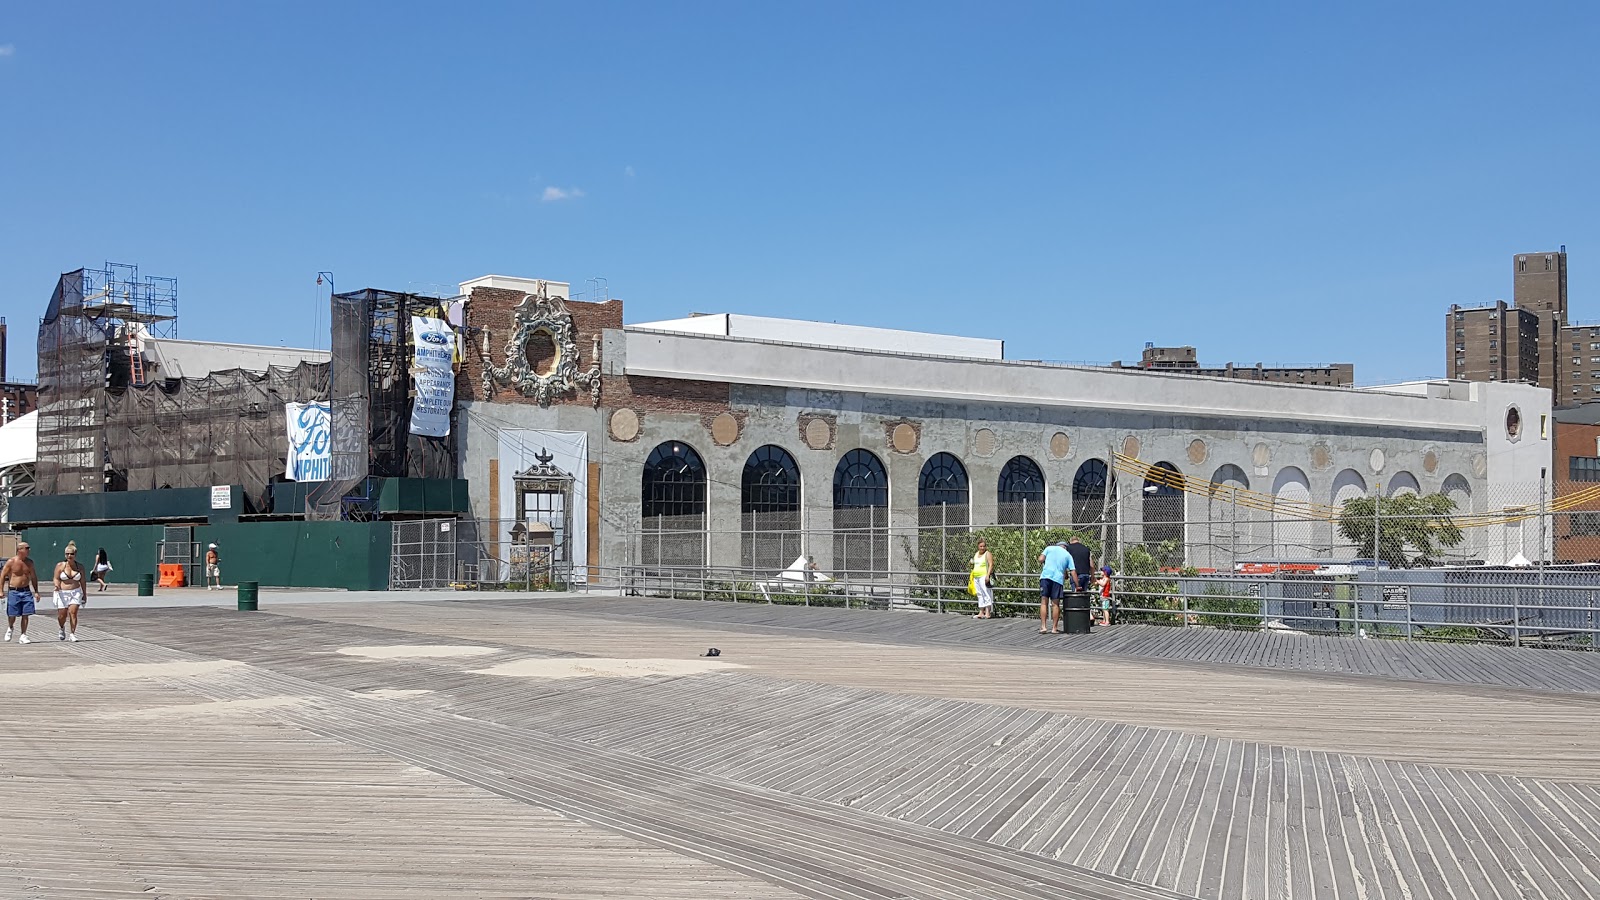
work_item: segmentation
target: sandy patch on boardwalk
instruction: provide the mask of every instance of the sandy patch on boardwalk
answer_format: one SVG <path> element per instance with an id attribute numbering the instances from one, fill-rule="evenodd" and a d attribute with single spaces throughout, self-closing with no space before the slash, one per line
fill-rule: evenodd
<path id="1" fill-rule="evenodd" d="M 24 687 L 60 687 L 152 678 L 208 675 L 238 666 L 238 662 L 227 660 L 135 664 L 104 664 L 76 666 L 33 672 L 7 673 L 0 682 L 4 689 Z"/>
<path id="2" fill-rule="evenodd" d="M 391 645 L 387 646 L 356 646 L 340 648 L 337 653 L 344 655 L 375 659 L 412 659 L 469 657 L 480 656 L 500 652 L 498 648 L 468 645 Z"/>
<path id="3" fill-rule="evenodd" d="M 553 678 L 557 679 L 589 677 L 632 678 L 661 675 L 670 676 L 685 676 L 725 669 L 743 668 L 739 665 L 715 659 L 623 659 L 601 658 L 554 658 L 520 660 L 481 670 L 474 670 L 474 674 L 483 674 L 512 677 Z"/>
<path id="4" fill-rule="evenodd" d="M 434 693 L 434 691 L 425 689 L 391 689 L 385 688 L 361 692 L 362 696 L 384 699 L 401 699 Z"/>
<path id="5" fill-rule="evenodd" d="M 308 702 L 307 698 L 283 695 L 276 696 L 225 701 L 216 701 L 155 707 L 133 710 L 120 711 L 110 714 L 107 718 L 136 719 L 182 718 L 189 719 L 224 719 L 255 711 L 288 708 L 303 706 Z"/>

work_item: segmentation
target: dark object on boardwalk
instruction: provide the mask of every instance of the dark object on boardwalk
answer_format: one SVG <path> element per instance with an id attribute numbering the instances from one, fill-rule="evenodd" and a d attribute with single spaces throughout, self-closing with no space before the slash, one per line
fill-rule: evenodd
<path id="1" fill-rule="evenodd" d="M 1066 593 L 1063 603 L 1063 610 L 1066 630 L 1067 634 L 1091 634 L 1091 607 L 1089 594 L 1079 591 Z"/>
<path id="2" fill-rule="evenodd" d="M 716 657 L 720 656 L 720 649 L 711 646 L 702 656 L 705 657 Z"/>

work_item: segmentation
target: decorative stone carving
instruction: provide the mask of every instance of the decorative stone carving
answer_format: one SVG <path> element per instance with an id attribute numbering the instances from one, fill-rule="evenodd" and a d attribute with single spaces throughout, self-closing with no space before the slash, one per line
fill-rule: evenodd
<path id="1" fill-rule="evenodd" d="M 988 428 L 980 428 L 974 433 L 973 442 L 973 451 L 976 456 L 983 458 L 991 457 L 996 451 L 998 447 L 998 438 L 995 432 Z"/>
<path id="2" fill-rule="evenodd" d="M 1428 474 L 1433 474 L 1437 471 L 1438 465 L 1438 456 L 1436 452 L 1430 449 L 1424 453 L 1423 460 L 1423 469 Z"/>
<path id="3" fill-rule="evenodd" d="M 596 363 L 585 371 L 580 369 L 580 357 L 576 342 L 576 328 L 562 298 L 549 296 L 547 285 L 541 281 L 535 293 L 528 294 L 513 310 L 514 327 L 505 347 L 505 365 L 496 365 L 485 359 L 484 388 L 486 397 L 493 397 L 498 386 L 511 386 L 524 396 L 532 397 L 543 407 L 548 407 L 555 398 L 588 390 L 592 406 L 599 407 L 601 388 L 600 367 Z M 598 359 L 600 339 L 596 336 L 591 355 Z M 553 359 L 548 355 L 553 346 Z"/>
<path id="4" fill-rule="evenodd" d="M 740 432 L 740 424 L 736 417 L 729 413 L 725 412 L 717 415 L 711 421 L 709 429 L 714 442 L 720 446 L 728 446 L 732 444 L 738 439 Z"/>
<path id="5" fill-rule="evenodd" d="M 1199 465 L 1204 463 L 1208 456 L 1208 449 L 1206 444 L 1203 439 L 1196 438 L 1191 441 L 1187 449 L 1187 457 L 1192 464 Z"/>
<path id="6" fill-rule="evenodd" d="M 620 442 L 631 442 L 639 437 L 640 429 L 640 419 L 637 413 L 629 408 L 620 408 L 613 412 L 610 418 L 610 433 L 612 438 Z"/>
<path id="7" fill-rule="evenodd" d="M 1057 432 L 1050 437 L 1049 448 L 1052 457 L 1056 459 L 1064 459 L 1070 456 L 1072 448 L 1069 436 L 1064 432 Z"/>
<path id="8" fill-rule="evenodd" d="M 894 425 L 890 431 L 890 445 L 894 451 L 903 454 L 910 454 L 917 449 L 920 437 L 918 429 L 909 422 L 901 422 Z"/>
<path id="9" fill-rule="evenodd" d="M 1386 458 L 1382 449 L 1378 448 L 1374 448 L 1371 452 L 1369 458 L 1369 466 L 1371 471 L 1375 474 L 1382 473 L 1386 462 Z"/>
<path id="10" fill-rule="evenodd" d="M 834 442 L 836 425 L 832 417 L 814 416 L 809 418 L 802 417 L 801 430 L 802 439 L 808 448 L 815 450 L 827 450 L 832 448 Z"/>
<path id="11" fill-rule="evenodd" d="M 1326 470 L 1332 466 L 1332 450 L 1326 443 L 1318 442 L 1311 447 L 1311 466 L 1317 470 Z"/>
<path id="12" fill-rule="evenodd" d="M 1122 454 L 1127 457 L 1138 459 L 1142 448 L 1139 440 L 1136 436 L 1130 435 L 1125 438 L 1122 448 Z"/>

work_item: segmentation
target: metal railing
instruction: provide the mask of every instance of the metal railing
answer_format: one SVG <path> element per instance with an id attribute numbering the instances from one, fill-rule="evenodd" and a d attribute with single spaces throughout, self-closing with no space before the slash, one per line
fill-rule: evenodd
<path id="1" fill-rule="evenodd" d="M 1113 579 L 1113 622 L 1181 627 L 1392 640 L 1479 643 L 1585 650 L 1600 648 L 1600 584 L 1550 584 L 1449 580 L 1438 571 L 1391 572 L 1377 569 L 1357 576 L 1313 577 L 1269 577 L 1166 574 L 1151 576 L 1116 575 Z M 829 581 L 794 580 L 768 570 L 680 566 L 588 567 L 588 577 L 569 580 L 573 589 L 636 596 L 852 609 L 907 610 L 960 614 L 976 612 L 976 598 L 967 593 L 968 572 L 882 571 L 835 572 Z M 1030 617 L 1037 614 L 1040 600 L 1036 573 L 996 573 L 994 589 L 996 617 Z"/>

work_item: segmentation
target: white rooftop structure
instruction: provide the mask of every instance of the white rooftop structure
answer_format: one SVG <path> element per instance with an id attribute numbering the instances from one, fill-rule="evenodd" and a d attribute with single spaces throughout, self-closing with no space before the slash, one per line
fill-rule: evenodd
<path id="1" fill-rule="evenodd" d="M 303 362 L 327 363 L 331 356 L 330 351 L 256 345 L 182 340 L 144 336 L 141 343 L 151 367 L 151 376 L 158 378 L 203 377 L 213 372 L 235 369 L 264 373 L 269 367 L 291 368 Z"/>
<path id="2" fill-rule="evenodd" d="M 36 463 L 37 457 L 37 445 L 38 411 L 32 411 L 0 427 L 0 470 L 19 465 Z"/>
<path id="3" fill-rule="evenodd" d="M 671 332 L 803 345 L 908 354 L 990 360 L 1004 359 L 1004 344 L 1002 340 L 800 320 L 724 313 L 693 315 L 687 318 L 630 324 L 627 329 Z"/>
<path id="4" fill-rule="evenodd" d="M 570 283 L 556 281 L 491 274 L 461 282 L 459 286 L 462 295 L 469 298 L 473 289 L 478 287 L 494 289 L 513 290 L 525 293 L 535 293 L 541 283 L 545 284 L 549 296 L 564 299 L 570 299 Z"/>

